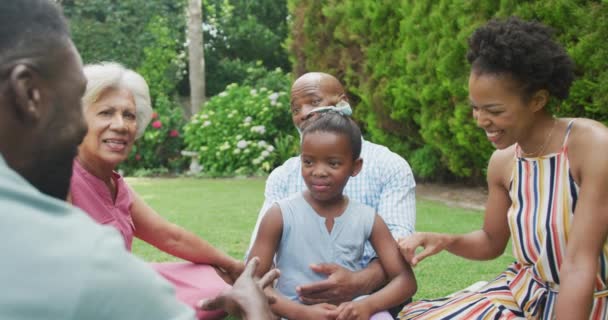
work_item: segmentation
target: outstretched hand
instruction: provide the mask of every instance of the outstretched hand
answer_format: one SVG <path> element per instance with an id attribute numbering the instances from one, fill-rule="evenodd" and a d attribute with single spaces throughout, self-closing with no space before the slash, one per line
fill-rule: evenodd
<path id="1" fill-rule="evenodd" d="M 427 257 L 438 253 L 446 248 L 449 243 L 447 236 L 443 234 L 435 233 L 419 232 L 421 233 L 415 233 L 409 236 L 397 240 L 400 251 L 402 255 L 410 265 L 415 266 L 421 261 Z M 416 254 L 416 249 L 419 247 L 425 248 L 420 253 Z"/>
<path id="2" fill-rule="evenodd" d="M 323 303 L 338 304 L 346 301 L 350 301 L 355 297 L 359 295 L 358 288 L 355 277 L 355 273 L 339 265 L 331 263 L 325 264 L 314 264 L 309 267 L 315 272 L 329 276 L 324 280 L 304 285 L 298 286 L 296 289 L 301 301 L 306 304 L 314 304 Z"/>
<path id="3" fill-rule="evenodd" d="M 222 309 L 230 314 L 241 318 L 250 320 L 259 319 L 271 319 L 273 316 L 268 304 L 276 301 L 275 297 L 265 295 L 264 288 L 270 285 L 279 277 L 279 273 L 278 269 L 273 269 L 268 272 L 260 279 L 255 278 L 255 271 L 259 263 L 259 259 L 255 256 L 247 264 L 244 271 L 231 288 L 221 293 L 217 297 L 200 301 L 199 305 L 202 310 L 215 310 Z"/>

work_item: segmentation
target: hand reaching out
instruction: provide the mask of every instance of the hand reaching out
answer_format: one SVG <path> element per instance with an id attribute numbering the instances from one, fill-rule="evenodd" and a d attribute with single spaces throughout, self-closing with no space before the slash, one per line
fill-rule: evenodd
<path id="1" fill-rule="evenodd" d="M 254 275 L 259 262 L 259 258 L 255 257 L 249 261 L 240 277 L 237 279 L 232 288 L 225 291 L 215 298 L 203 300 L 198 305 L 205 310 L 213 310 L 222 309 L 232 315 L 249 320 L 264 320 L 271 319 L 273 316 L 268 303 L 274 303 L 275 298 L 271 296 L 266 296 L 263 289 L 269 285 L 280 276 L 278 269 L 273 269 L 266 273 L 261 279 L 257 279 Z"/>
<path id="2" fill-rule="evenodd" d="M 449 244 L 449 239 L 447 235 L 436 233 L 419 232 L 421 233 L 415 233 L 407 237 L 398 239 L 398 243 L 400 251 L 403 256 L 410 265 L 415 266 L 421 261 L 427 257 L 436 254 L 445 249 Z M 416 254 L 416 250 L 419 246 L 425 248 L 420 253 Z"/>

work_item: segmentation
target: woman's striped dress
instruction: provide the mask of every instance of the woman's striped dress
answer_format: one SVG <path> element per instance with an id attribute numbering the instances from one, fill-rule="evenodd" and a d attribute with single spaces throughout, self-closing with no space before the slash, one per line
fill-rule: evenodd
<path id="1" fill-rule="evenodd" d="M 451 298 L 418 301 L 405 307 L 399 315 L 399 319 L 551 319 L 555 318 L 554 308 L 559 288 L 559 269 L 564 259 L 567 240 L 578 197 L 579 188 L 571 176 L 566 142 L 573 122 L 571 121 L 566 132 L 563 146 L 560 152 L 536 158 L 523 158 L 518 145 L 511 182 L 510 195 L 512 203 L 508 213 L 508 220 L 513 242 L 513 249 L 516 260 L 505 272 L 476 292 L 460 294 Z M 608 243 L 606 243 L 598 262 L 600 269 L 596 277 L 595 294 L 591 319 L 608 319 Z"/>

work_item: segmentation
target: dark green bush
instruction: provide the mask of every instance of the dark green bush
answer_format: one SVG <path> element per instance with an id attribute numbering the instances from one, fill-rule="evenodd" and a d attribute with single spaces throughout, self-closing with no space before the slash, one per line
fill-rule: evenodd
<path id="1" fill-rule="evenodd" d="M 572 88 L 570 98 L 554 109 L 556 114 L 588 117 L 608 123 L 608 69 L 608 43 L 605 39 L 608 32 L 608 3 L 597 1 L 569 1 L 559 0 L 537 1 L 459 1 L 447 0 L 429 1 L 349 0 L 328 2 L 319 0 L 290 0 L 291 32 L 288 44 L 295 75 L 314 70 L 326 71 L 339 77 L 346 85 L 355 106 L 355 116 L 371 140 L 387 145 L 410 161 L 414 172 L 419 177 L 437 179 L 450 175 L 467 181 L 480 181 L 484 179 L 486 165 L 493 148 L 473 121 L 468 103 L 467 80 L 469 68 L 465 58 L 468 38 L 476 28 L 494 17 L 517 15 L 525 19 L 535 19 L 553 27 L 560 42 L 565 45 L 577 64 L 578 78 Z"/>

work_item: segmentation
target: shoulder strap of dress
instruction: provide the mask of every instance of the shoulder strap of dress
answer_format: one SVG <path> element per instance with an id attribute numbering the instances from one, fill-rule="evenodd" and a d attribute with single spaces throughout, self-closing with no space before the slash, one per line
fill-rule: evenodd
<path id="1" fill-rule="evenodd" d="M 575 119 L 571 119 L 569 122 L 567 127 L 566 132 L 562 146 L 563 147 L 565 147 L 570 133 Z"/>

